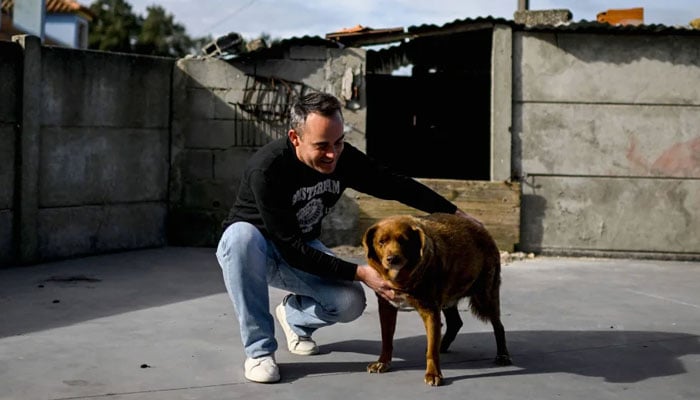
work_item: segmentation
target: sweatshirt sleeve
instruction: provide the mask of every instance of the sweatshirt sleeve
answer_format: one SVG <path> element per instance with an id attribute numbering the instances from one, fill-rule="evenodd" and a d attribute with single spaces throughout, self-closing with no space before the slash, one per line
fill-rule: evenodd
<path id="1" fill-rule="evenodd" d="M 448 213 L 453 213 L 458 209 L 455 205 L 433 190 L 412 178 L 394 172 L 353 147 L 349 147 L 347 168 L 352 169 L 352 173 L 347 173 L 349 186 L 359 191 L 381 199 L 394 200 L 427 213 L 441 212 Z"/>
<path id="2" fill-rule="evenodd" d="M 307 245 L 304 239 L 293 211 L 287 200 L 282 197 L 277 189 L 285 182 L 275 182 L 268 179 L 262 171 L 254 169 L 249 177 L 250 186 L 255 196 L 255 200 L 266 230 L 270 238 L 275 244 L 285 261 L 293 267 L 319 276 L 345 280 L 355 280 L 357 265 L 317 250 Z"/>

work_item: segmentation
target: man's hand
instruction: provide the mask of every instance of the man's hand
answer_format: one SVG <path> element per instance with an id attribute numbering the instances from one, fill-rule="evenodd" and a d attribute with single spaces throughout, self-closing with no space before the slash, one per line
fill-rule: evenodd
<path id="1" fill-rule="evenodd" d="M 362 282 L 381 296 L 390 301 L 394 301 L 396 294 L 393 288 L 388 281 L 384 280 L 380 274 L 375 269 L 368 265 L 358 265 L 355 279 Z"/>
<path id="2" fill-rule="evenodd" d="M 474 222 L 483 227 L 484 227 L 483 223 L 474 217 L 466 213 L 459 209 L 457 209 L 454 214 L 463 218 L 469 219 L 470 220 Z"/>

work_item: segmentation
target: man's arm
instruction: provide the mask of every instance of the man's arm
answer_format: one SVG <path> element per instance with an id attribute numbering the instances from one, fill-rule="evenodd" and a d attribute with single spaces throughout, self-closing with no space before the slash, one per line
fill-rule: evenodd
<path id="1" fill-rule="evenodd" d="M 350 187 L 379 198 L 394 200 L 428 213 L 439 212 L 451 213 L 470 220 L 484 226 L 479 220 L 461 210 L 455 205 L 430 188 L 412 178 L 394 172 L 384 165 L 380 164 L 352 146 L 348 146 L 346 155 L 349 159 L 348 163 L 351 167 L 347 173 L 349 177 Z"/>
<path id="2" fill-rule="evenodd" d="M 359 191 L 381 199 L 394 200 L 427 213 L 441 212 L 448 213 L 455 213 L 457 207 L 432 189 L 412 178 L 395 172 L 374 160 L 350 145 L 347 145 L 342 157 L 348 157 L 343 165 L 343 174 L 347 180 L 348 186 Z"/>
<path id="3" fill-rule="evenodd" d="M 383 278 L 375 269 L 368 265 L 358 265 L 356 272 L 356 280 L 361 281 L 371 289 L 383 297 L 388 300 L 394 300 L 395 296 L 394 288 L 385 280 Z"/>

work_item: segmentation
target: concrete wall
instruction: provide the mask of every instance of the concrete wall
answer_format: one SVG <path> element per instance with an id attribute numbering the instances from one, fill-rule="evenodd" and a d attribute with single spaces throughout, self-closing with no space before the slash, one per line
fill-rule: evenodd
<path id="1" fill-rule="evenodd" d="M 345 109 L 347 141 L 364 150 L 366 107 L 364 76 L 365 56 L 364 50 L 290 46 L 279 56 L 230 62 L 213 59 L 167 59 L 39 46 L 37 38 L 23 37 L 15 43 L 0 43 L 0 188 L 0 266 L 161 245 L 215 245 L 220 225 L 234 199 L 244 161 L 271 136 L 262 124 L 251 122 L 256 90 L 266 85 L 281 94 L 318 90 L 331 92 L 347 102 L 357 99 L 360 109 Z M 696 91 L 700 76 L 700 41 L 697 36 L 640 35 L 522 32 L 499 26 L 494 32 L 492 112 L 492 178 L 522 177 L 520 248 L 531 252 L 700 255 L 700 135 L 700 92 Z M 326 221 L 324 240 L 330 245 L 354 243 L 358 232 L 358 205 L 354 193 L 349 191 Z M 512 130 L 512 148 L 508 149 L 508 129 Z M 512 91 L 512 113 L 506 99 Z M 507 85 L 511 69 L 513 84 Z"/>
<path id="2" fill-rule="evenodd" d="M 0 40 L 0 92 L 0 265 L 7 264 L 15 260 L 14 220 L 15 212 L 14 208 L 15 184 L 15 153 L 18 121 L 19 93 L 18 89 L 22 63 L 22 54 L 21 47 L 15 43 Z"/>
<path id="3" fill-rule="evenodd" d="M 700 94 L 697 86 L 700 81 L 700 39 L 696 36 L 663 36 L 517 32 L 514 36 L 514 136 L 513 163 L 515 174 L 523 177 L 521 248 L 526 250 L 560 253 L 619 253 L 632 254 L 665 253 L 700 254 Z"/>
<path id="4" fill-rule="evenodd" d="M 17 198 L 18 216 L 18 264 L 127 249 L 164 245 L 168 194 L 167 190 L 170 149 L 170 88 L 174 60 L 52 47 L 41 47 L 35 37 L 23 37 L 18 42 L 23 46 L 24 78 L 17 93 L 22 93 L 21 131 L 19 137 Z M 4 141 L 8 135 L 6 126 L 2 131 Z"/>
<path id="5" fill-rule="evenodd" d="M 82 52 L 54 47 L 43 54 L 42 113 L 38 226 L 39 244 L 42 254 L 54 257 L 139 247 L 164 245 L 168 179 L 170 89 L 173 60 L 148 57 L 132 57 L 100 52 Z"/>
<path id="6" fill-rule="evenodd" d="M 338 49 L 319 47 L 292 47 L 278 58 L 226 62 L 221 60 L 192 58 L 178 60 L 174 73 L 173 96 L 173 147 L 171 161 L 170 210 L 168 236 L 171 244 L 202 245 L 215 245 L 220 235 L 220 225 L 233 203 L 239 183 L 243 165 L 250 155 L 272 138 L 262 125 L 250 121 L 255 115 L 244 110 L 274 102 L 286 104 L 285 94 L 289 89 L 296 95 L 309 90 L 318 90 L 332 93 L 342 99 L 349 100 L 353 85 L 357 85 L 362 108 L 356 111 L 344 110 L 347 140 L 363 149 L 365 145 L 365 129 L 364 86 L 363 82 L 365 53 L 359 49 Z M 331 215 L 328 222 L 328 234 L 333 236 L 333 231 L 352 229 L 345 226 L 357 222 Z M 264 104 L 260 102 L 261 88 L 268 90 L 274 87 L 281 89 L 266 97 Z M 287 125 L 279 131 L 286 137 Z"/>
<path id="7" fill-rule="evenodd" d="M 513 37 L 512 30 L 509 26 L 497 25 L 493 28 L 492 41 L 491 76 L 491 117 L 490 122 L 491 136 L 490 147 L 491 151 L 490 162 L 490 181 L 507 181 L 513 177 L 512 154 L 512 128 L 513 72 Z"/>

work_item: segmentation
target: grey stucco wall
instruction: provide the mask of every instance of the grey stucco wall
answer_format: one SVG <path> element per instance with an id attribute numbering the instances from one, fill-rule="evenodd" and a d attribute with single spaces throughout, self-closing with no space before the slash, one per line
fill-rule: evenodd
<path id="1" fill-rule="evenodd" d="M 13 185 L 18 212 L 14 219 L 20 228 L 14 237 L 17 259 L 2 263 L 27 263 L 113 251 L 165 245 L 166 241 L 167 196 L 170 147 L 170 94 L 173 59 L 136 56 L 41 46 L 35 37 L 23 37 L 18 40 L 20 44 L 24 79 L 16 80 L 14 92 L 21 95 L 22 114 L 17 147 L 22 153 L 9 158 L 18 168 L 18 179 Z M 6 152 L 7 125 L 0 125 L 0 139 Z"/>
<path id="2" fill-rule="evenodd" d="M 170 203 L 168 236 L 172 244 L 210 246 L 216 244 L 220 235 L 220 225 L 234 201 L 244 164 L 256 150 L 270 139 L 269 134 L 245 120 L 253 118 L 237 106 L 252 101 L 245 95 L 255 88 L 255 79 L 270 79 L 282 86 L 292 84 L 291 90 L 317 90 L 329 92 L 345 100 L 353 85 L 358 85 L 361 108 L 355 111 L 344 110 L 347 141 L 365 149 L 364 67 L 365 53 L 362 49 L 336 49 L 313 46 L 292 47 L 280 58 L 226 62 L 218 59 L 192 58 L 178 60 L 174 71 Z M 330 215 L 328 234 L 333 236 L 335 231 L 346 229 L 347 222 L 336 224 L 341 218 Z M 244 128 L 256 132 L 246 139 L 242 139 Z"/>
<path id="3" fill-rule="evenodd" d="M 15 43 L 0 40 L 0 93 L 0 189 L 0 229 L 0 265 L 11 263 L 15 261 L 14 219 L 15 171 L 15 158 L 16 136 L 18 121 L 18 87 L 22 62 L 22 54 L 21 47 Z"/>
<path id="4" fill-rule="evenodd" d="M 514 36 L 514 150 L 513 165 L 516 175 L 523 177 L 521 244 L 524 250 L 549 252 L 666 253 L 700 254 L 700 132 L 700 92 L 696 89 L 700 78 L 700 36 L 620 35 L 517 32 Z"/>

